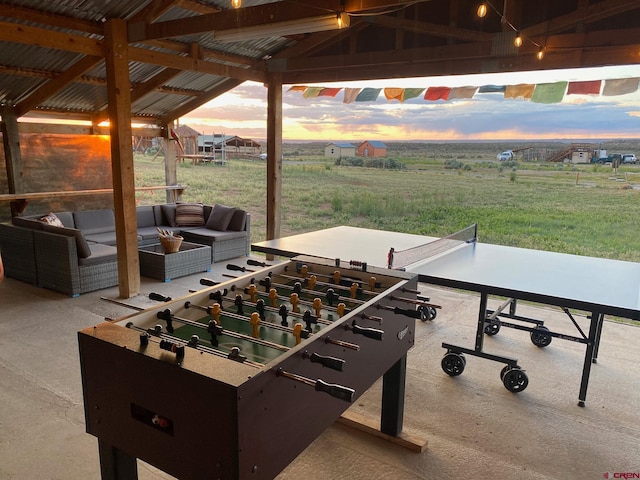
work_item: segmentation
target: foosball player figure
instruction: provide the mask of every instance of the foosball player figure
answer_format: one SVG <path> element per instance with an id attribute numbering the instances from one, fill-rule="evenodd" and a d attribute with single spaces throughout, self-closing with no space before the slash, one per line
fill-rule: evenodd
<path id="1" fill-rule="evenodd" d="M 299 297 L 297 293 L 291 293 L 290 298 L 290 302 L 292 306 L 292 311 L 295 313 L 299 313 L 299 309 L 298 307 L 299 301 Z"/>
<path id="2" fill-rule="evenodd" d="M 305 322 L 306 326 L 306 331 L 310 333 L 312 333 L 312 329 L 311 325 L 313 324 L 317 324 L 317 318 L 313 316 L 310 310 L 306 310 L 304 314 L 303 315 L 303 321 Z"/>
<path id="3" fill-rule="evenodd" d="M 284 326 L 288 326 L 287 318 L 288 316 L 288 311 L 285 305 L 283 303 L 279 308 L 278 315 L 282 318 L 281 325 Z"/>
<path id="4" fill-rule="evenodd" d="M 308 287 L 310 290 L 314 290 L 317 280 L 317 279 L 316 275 L 311 275 L 308 280 Z"/>
<path id="5" fill-rule="evenodd" d="M 257 293 L 257 289 L 256 285 L 253 283 L 247 287 L 246 292 L 250 297 L 251 302 L 255 303 L 256 301 Z"/>
<path id="6" fill-rule="evenodd" d="M 260 298 L 256 302 L 256 309 L 259 314 L 262 321 L 266 321 L 265 310 L 265 305 L 264 300 Z"/>
<path id="7" fill-rule="evenodd" d="M 350 292 L 350 297 L 355 300 L 357 292 L 359 288 L 359 286 L 358 284 L 354 282 L 351 286 L 349 290 Z"/>
<path id="8" fill-rule="evenodd" d="M 342 302 L 338 304 L 336 310 L 337 313 L 340 318 L 344 316 L 346 312 L 346 305 Z"/>
<path id="9" fill-rule="evenodd" d="M 328 288 L 326 292 L 326 296 L 329 306 L 333 306 L 334 302 L 335 301 L 339 299 L 339 295 L 335 293 L 334 289 L 332 288 Z"/>
<path id="10" fill-rule="evenodd" d="M 277 290 L 274 288 L 270 288 L 269 291 L 268 296 L 271 302 L 271 307 L 275 308 L 276 307 L 277 307 L 276 301 L 278 296 Z"/>
<path id="11" fill-rule="evenodd" d="M 303 327 L 301 323 L 295 323 L 295 324 L 293 328 L 293 332 L 292 332 L 294 336 L 296 341 L 295 344 L 298 345 L 301 341 L 301 337 L 302 329 Z"/>
<path id="12" fill-rule="evenodd" d="M 257 312 L 253 312 L 251 315 L 250 319 L 250 323 L 252 327 L 252 337 L 255 338 L 260 338 L 259 335 L 259 327 L 260 323 L 261 323 L 259 314 Z"/>
<path id="13" fill-rule="evenodd" d="M 316 317 L 321 317 L 322 303 L 321 299 L 316 297 L 313 301 L 313 307 L 315 311 L 316 315 Z"/>
<path id="14" fill-rule="evenodd" d="M 243 308 L 243 298 L 242 296 L 238 294 L 235 298 L 234 303 L 237 308 L 237 314 L 240 315 L 244 315 Z"/>

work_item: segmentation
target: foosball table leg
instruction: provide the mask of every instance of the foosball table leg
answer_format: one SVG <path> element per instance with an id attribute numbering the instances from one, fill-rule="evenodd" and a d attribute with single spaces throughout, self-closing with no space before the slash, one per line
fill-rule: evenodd
<path id="1" fill-rule="evenodd" d="M 99 439 L 98 439 L 101 470 L 101 476 L 102 480 L 138 480 L 137 463 L 136 458 L 109 444 Z"/>
<path id="2" fill-rule="evenodd" d="M 406 367 L 407 357 L 405 353 L 383 376 L 381 422 L 380 429 L 382 433 L 396 437 L 402 432 L 403 424 L 406 375 Z"/>

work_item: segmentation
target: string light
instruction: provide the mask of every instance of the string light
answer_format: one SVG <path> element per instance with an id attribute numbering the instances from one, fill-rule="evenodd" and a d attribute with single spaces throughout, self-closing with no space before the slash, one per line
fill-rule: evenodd
<path id="1" fill-rule="evenodd" d="M 539 50 L 536 55 L 536 56 L 538 60 L 542 60 L 544 57 L 544 47 L 541 46 L 539 49 Z"/>
<path id="2" fill-rule="evenodd" d="M 487 7 L 486 3 L 481 3 L 478 7 L 476 12 L 478 17 L 482 18 L 486 16 L 487 12 Z"/>
<path id="3" fill-rule="evenodd" d="M 514 39 L 514 45 L 519 48 L 520 47 L 521 47 L 523 43 L 523 39 L 519 31 L 516 31 L 516 35 Z"/>
<path id="4" fill-rule="evenodd" d="M 243 0 L 231 0 L 231 4 L 234 9 L 237 9 L 241 7 L 242 1 Z"/>

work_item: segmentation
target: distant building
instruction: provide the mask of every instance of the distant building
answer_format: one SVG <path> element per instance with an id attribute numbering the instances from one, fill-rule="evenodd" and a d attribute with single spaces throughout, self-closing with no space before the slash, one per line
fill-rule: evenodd
<path id="1" fill-rule="evenodd" d="M 383 142 L 379 141 L 365 141 L 359 145 L 357 149 L 357 155 L 365 157 L 385 157 L 387 154 L 387 146 Z"/>
<path id="2" fill-rule="evenodd" d="M 324 152 L 324 157 L 337 158 L 341 158 L 356 157 L 356 147 L 350 143 L 344 142 L 340 142 L 338 143 L 331 143 L 326 146 Z"/>

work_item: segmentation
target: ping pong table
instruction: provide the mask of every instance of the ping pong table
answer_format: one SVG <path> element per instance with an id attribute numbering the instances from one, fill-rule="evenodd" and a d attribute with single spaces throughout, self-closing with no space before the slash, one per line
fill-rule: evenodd
<path id="1" fill-rule="evenodd" d="M 407 265 L 404 269 L 417 274 L 423 283 L 480 293 L 480 300 L 474 348 L 467 348 L 447 343 L 441 344 L 447 351 L 440 365 L 447 374 L 454 376 L 461 374 L 466 364 L 464 354 L 504 363 L 500 376 L 505 387 L 515 393 L 525 389 L 528 383 L 526 375 L 515 359 L 485 352 L 483 348 L 484 335 L 495 335 L 502 326 L 529 332 L 532 342 L 539 347 L 545 347 L 555 338 L 586 344 L 578 404 L 584 407 L 592 363 L 597 363 L 598 348 L 605 315 L 640 320 L 640 263 L 590 257 L 481 243 L 474 241 L 462 241 L 446 251 Z M 335 259 L 336 263 L 385 267 L 390 260 L 390 248 L 398 253 L 420 249 L 441 239 L 434 237 L 345 226 L 331 228 L 252 244 L 251 250 L 277 256 L 292 257 L 300 254 Z M 565 312 L 578 331 L 576 336 L 549 331 L 543 321 L 517 315 L 516 309 L 518 300 L 559 307 Z M 588 332 L 584 333 L 574 318 L 575 311 L 584 312 L 589 320 Z M 508 298 L 497 310 L 486 309 L 489 296 Z"/>

